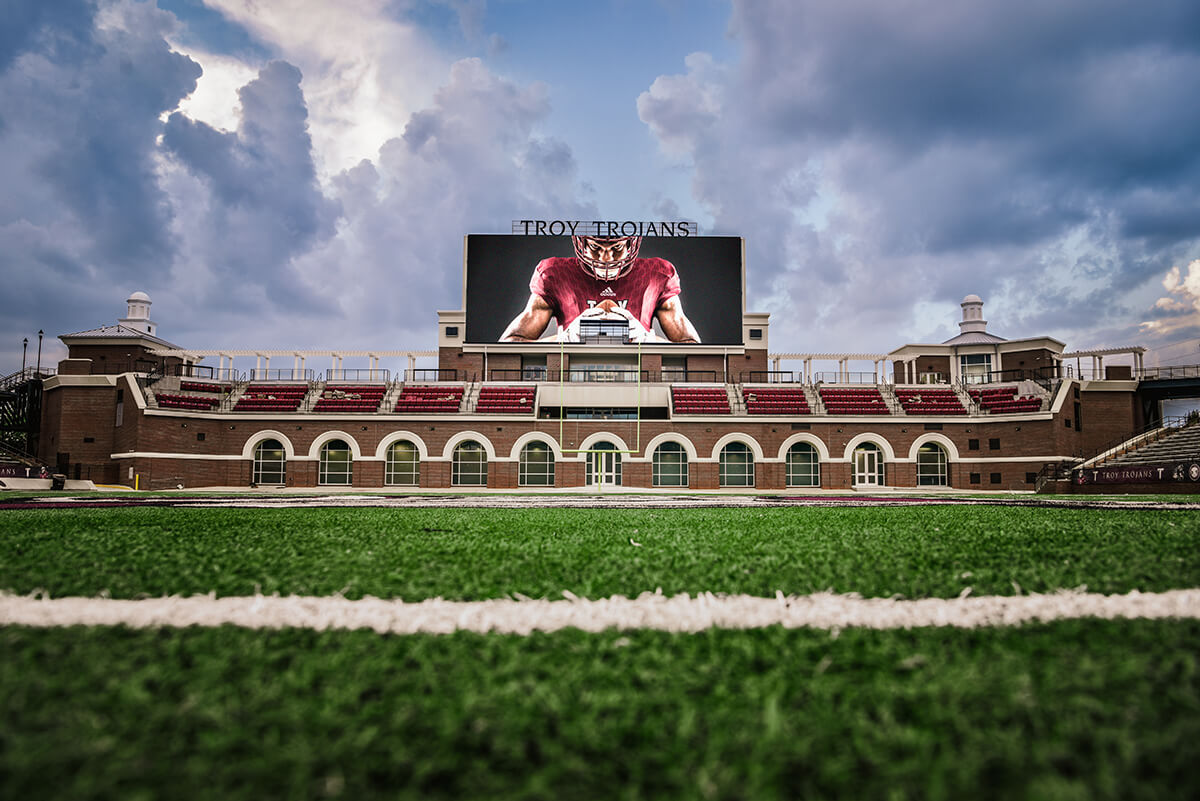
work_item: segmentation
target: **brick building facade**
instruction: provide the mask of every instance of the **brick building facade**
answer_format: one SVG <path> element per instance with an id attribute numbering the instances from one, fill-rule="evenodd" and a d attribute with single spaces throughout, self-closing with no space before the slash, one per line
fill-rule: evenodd
<path id="1" fill-rule="evenodd" d="M 807 490 L 886 486 L 1031 490 L 1042 467 L 1092 453 L 1142 427 L 1136 384 L 1126 373 L 1089 379 L 1066 376 L 1061 368 L 1062 344 L 1047 337 L 1008 341 L 987 333 L 978 298 L 965 299 L 962 335 L 939 345 L 907 345 L 872 360 L 892 365 L 892 380 L 880 375 L 877 382 L 822 380 L 769 370 L 782 359 L 767 352 L 767 315 L 748 314 L 743 347 L 685 346 L 618 346 L 610 356 L 636 366 L 620 375 L 575 375 L 571 364 L 597 361 L 595 347 L 536 343 L 476 346 L 461 343 L 462 312 L 440 312 L 438 371 L 410 371 L 403 381 L 385 381 L 387 397 L 368 412 L 321 412 L 316 401 L 353 384 L 279 370 L 267 385 L 300 384 L 304 397 L 293 412 L 234 410 L 255 385 L 229 368 L 210 374 L 197 366 L 200 356 L 156 337 L 148 323 L 149 298 L 141 297 L 144 321 L 132 310 L 120 324 L 63 336 L 70 355 L 45 383 L 40 456 L 70 477 L 156 488 L 282 483 L 292 487 L 345 486 L 375 488 L 389 486 L 510 488 L 544 483 L 561 488 L 615 481 L 630 487 L 677 486 L 699 489 Z M 823 405 L 824 392 L 854 387 L 874 389 L 887 406 L 886 413 L 832 414 Z M 443 388 L 463 398 L 452 411 L 397 411 L 397 398 L 409 387 Z M 745 399 L 789 387 L 801 390 L 812 406 L 805 413 L 752 414 Z M 474 406 L 481 390 L 492 387 L 532 388 L 529 407 L 486 414 Z M 727 410 L 682 412 L 672 398 L 682 388 L 702 388 L 729 401 Z M 935 390 L 952 391 L 963 406 L 952 414 L 920 414 L 905 404 Z M 1037 406 L 1014 413 L 969 393 L 997 389 Z M 212 397 L 211 408 L 168 408 L 164 398 Z M 279 472 L 262 472 L 270 453 L 278 457 Z"/>

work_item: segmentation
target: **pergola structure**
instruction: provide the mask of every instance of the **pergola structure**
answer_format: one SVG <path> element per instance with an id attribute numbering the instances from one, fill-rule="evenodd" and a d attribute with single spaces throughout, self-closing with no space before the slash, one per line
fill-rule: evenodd
<path id="1" fill-rule="evenodd" d="M 779 353 L 768 355 L 776 372 L 780 371 L 782 360 L 802 361 L 801 380 L 806 383 L 812 383 L 814 374 L 812 367 L 813 361 L 837 362 L 836 383 L 860 383 L 852 381 L 848 365 L 852 361 L 868 361 L 872 363 L 873 383 L 880 383 L 885 377 L 888 354 L 864 353 Z"/>
<path id="2" fill-rule="evenodd" d="M 272 358 L 291 358 L 293 374 L 304 375 L 308 359 L 330 358 L 330 370 L 336 374 L 343 372 L 344 358 L 368 358 L 367 374 L 374 380 L 374 373 L 384 373 L 379 365 L 382 358 L 407 358 L 409 371 L 415 370 L 417 358 L 436 357 L 439 353 L 434 350 L 359 350 L 315 349 L 311 350 L 271 349 L 160 349 L 152 352 L 157 356 L 181 358 L 186 364 L 196 364 L 206 358 L 213 357 L 219 361 L 214 373 L 219 377 L 232 376 L 235 358 L 255 357 L 255 374 L 269 373 Z"/>
<path id="3" fill-rule="evenodd" d="M 1082 377 L 1082 358 L 1087 357 L 1092 360 L 1092 375 L 1097 378 L 1103 378 L 1103 361 L 1105 357 L 1128 355 L 1132 357 L 1132 373 L 1134 377 L 1140 375 L 1144 368 L 1144 354 L 1147 348 L 1140 346 L 1124 346 L 1120 347 L 1084 350 L 1059 354 L 1055 357 L 1061 362 L 1072 359 L 1076 360 L 1076 372 L 1078 377 Z"/>

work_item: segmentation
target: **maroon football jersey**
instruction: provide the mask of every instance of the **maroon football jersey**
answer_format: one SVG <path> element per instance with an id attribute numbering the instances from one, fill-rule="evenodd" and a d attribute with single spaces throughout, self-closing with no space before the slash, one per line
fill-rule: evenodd
<path id="1" fill-rule="evenodd" d="M 543 260 L 538 264 L 530 281 L 530 291 L 543 298 L 551 308 L 560 328 L 566 328 L 583 312 L 605 300 L 611 300 L 625 309 L 647 329 L 651 329 L 655 313 L 663 302 L 680 294 L 680 283 L 674 264 L 661 258 L 637 258 L 628 272 L 614 281 L 602 281 L 584 269 L 576 257 L 551 257 Z"/>

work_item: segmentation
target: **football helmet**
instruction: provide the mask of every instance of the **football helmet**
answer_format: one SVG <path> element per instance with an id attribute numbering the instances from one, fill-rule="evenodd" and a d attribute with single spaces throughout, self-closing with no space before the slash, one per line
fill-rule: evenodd
<path id="1" fill-rule="evenodd" d="M 583 270 L 596 279 L 607 282 L 612 281 L 628 273 L 637 257 L 642 241 L 642 236 L 601 237 L 597 236 L 573 236 L 574 251 Z"/>

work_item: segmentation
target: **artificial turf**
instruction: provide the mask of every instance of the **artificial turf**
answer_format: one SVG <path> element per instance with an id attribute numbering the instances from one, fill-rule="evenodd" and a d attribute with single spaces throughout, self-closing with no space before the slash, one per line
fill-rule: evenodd
<path id="1" fill-rule="evenodd" d="M 1046 625 L 974 630 L 844 631 L 838 636 L 811 630 L 710 631 L 692 636 L 645 631 L 586 634 L 573 630 L 527 637 L 490 635 L 382 636 L 367 632 L 255 631 L 234 628 L 138 630 L 120 628 L 0 629 L 0 786 L 8 798 L 66 799 L 471 798 L 618 799 L 622 798 L 1189 799 L 1200 796 L 1200 674 L 1197 670 L 1199 622 L 1069 621 Z"/>
<path id="2" fill-rule="evenodd" d="M 638 510 L 534 509 L 95 509 L 0 512 L 0 589 L 22 594 L 42 589 L 53 596 L 108 594 L 120 598 L 215 592 L 222 596 L 266 593 L 476 600 L 519 593 L 532 597 L 560 597 L 563 590 L 592 598 L 662 589 L 666 594 L 709 591 L 765 596 L 834 590 L 874 597 L 955 597 L 969 586 L 976 595 L 1050 591 L 1085 586 L 1092 592 L 1156 591 L 1200 586 L 1200 515 L 1193 511 L 1028 509 L 979 506 L 894 508 L 809 508 Z"/>

